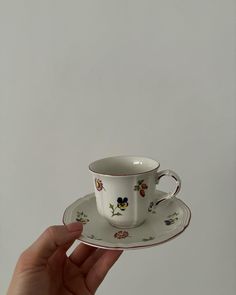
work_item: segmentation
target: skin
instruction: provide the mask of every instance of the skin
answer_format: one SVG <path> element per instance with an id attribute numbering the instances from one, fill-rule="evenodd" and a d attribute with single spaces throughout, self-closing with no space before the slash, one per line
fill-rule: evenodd
<path id="1" fill-rule="evenodd" d="M 65 254 L 75 240 L 80 236 L 83 227 L 81 223 L 77 222 L 64 226 L 51 226 L 26 250 L 21 255 L 18 261 L 8 290 L 7 295 L 90 295 L 94 294 L 109 270 L 119 257 L 123 251 L 115 250 L 111 250 L 99 249 L 80 243 L 69 257 Z"/>

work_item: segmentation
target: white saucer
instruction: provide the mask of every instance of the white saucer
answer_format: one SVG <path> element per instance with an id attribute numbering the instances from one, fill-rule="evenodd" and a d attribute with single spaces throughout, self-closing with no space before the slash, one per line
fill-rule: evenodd
<path id="1" fill-rule="evenodd" d="M 179 199 L 175 198 L 168 200 L 161 201 L 155 208 L 152 203 L 149 208 L 149 213 L 148 217 L 143 224 L 138 227 L 129 229 L 120 229 L 111 225 L 97 212 L 95 196 L 94 193 L 85 196 L 79 199 L 72 204 L 65 210 L 63 218 L 63 223 L 66 224 L 77 221 L 83 222 L 84 226 L 83 232 L 79 239 L 86 244 L 100 248 L 111 249 L 136 249 L 154 246 L 166 242 L 182 233 L 188 227 L 191 217 L 191 211 L 185 203 Z M 157 191 L 157 197 L 161 199 L 165 193 L 163 192 Z"/>

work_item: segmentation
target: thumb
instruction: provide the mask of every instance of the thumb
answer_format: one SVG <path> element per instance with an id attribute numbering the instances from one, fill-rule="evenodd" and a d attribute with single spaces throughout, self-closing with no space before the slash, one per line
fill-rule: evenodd
<path id="1" fill-rule="evenodd" d="M 26 250 L 22 254 L 20 258 L 20 265 L 24 268 L 46 265 L 48 260 L 58 248 L 62 246 L 72 242 L 81 235 L 83 227 L 82 223 L 76 222 L 66 225 L 56 226 L 52 226 L 46 229 L 36 241 Z"/>

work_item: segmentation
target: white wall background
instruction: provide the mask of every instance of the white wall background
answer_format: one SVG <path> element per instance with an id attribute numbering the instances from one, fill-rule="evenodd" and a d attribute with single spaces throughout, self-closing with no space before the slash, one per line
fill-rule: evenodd
<path id="1" fill-rule="evenodd" d="M 62 213 L 67 205 L 92 190 L 92 182 L 86 166 L 92 161 L 103 156 L 123 154 L 140 154 L 155 158 L 161 162 L 161 168 L 171 168 L 177 171 L 183 180 L 183 188 L 180 196 L 192 209 L 193 217 L 189 229 L 175 240 L 163 245 L 145 250 L 125 252 L 96 294 L 155 294 L 196 295 L 200 294 L 233 295 L 236 290 L 236 241 L 235 226 L 236 198 L 235 194 L 236 160 L 235 107 L 236 87 L 235 51 L 236 47 L 235 1 L 225 0 L 179 0 L 139 1 L 135 0 L 101 1 L 9 1 L 0 0 L 0 9 L 0 199 L 0 293 L 4 295 L 19 254 L 49 225 L 61 223 Z"/>

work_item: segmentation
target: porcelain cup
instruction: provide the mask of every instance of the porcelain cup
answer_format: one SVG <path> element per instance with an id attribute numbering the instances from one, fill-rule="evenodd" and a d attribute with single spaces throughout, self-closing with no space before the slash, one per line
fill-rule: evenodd
<path id="1" fill-rule="evenodd" d="M 160 200 L 155 199 L 155 191 L 160 179 L 164 176 L 168 176 L 173 178 L 176 184 L 174 191 L 166 194 L 163 199 L 174 198 L 181 188 L 181 181 L 178 175 L 173 171 L 168 169 L 160 171 L 158 170 L 160 166 L 159 162 L 149 158 L 137 156 L 117 156 L 101 159 L 93 162 L 88 166 L 92 174 L 95 192 L 97 208 L 98 212 L 112 225 L 119 228 L 130 228 L 138 226 L 144 222 L 147 217 L 150 203 L 155 206 Z"/>

